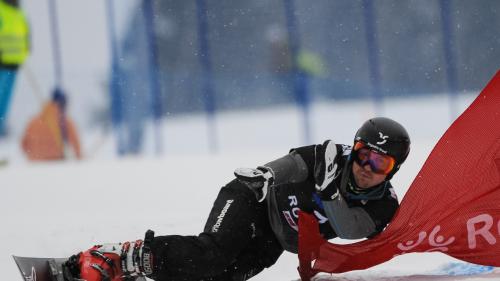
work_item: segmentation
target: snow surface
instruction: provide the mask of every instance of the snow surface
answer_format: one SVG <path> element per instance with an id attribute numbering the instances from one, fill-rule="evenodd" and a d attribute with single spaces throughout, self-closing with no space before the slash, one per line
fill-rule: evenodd
<path id="1" fill-rule="evenodd" d="M 114 142 L 111 133 L 104 137 L 99 149 L 83 161 L 71 161 L 56 163 L 28 163 L 21 154 L 15 135 L 0 144 L 0 155 L 9 158 L 9 164 L 0 169 L 1 194 L 0 199 L 0 267 L 3 273 L 3 280 L 22 280 L 10 255 L 65 257 L 97 243 L 141 239 L 147 229 L 154 229 L 158 235 L 173 234 L 196 234 L 201 231 L 219 188 L 231 179 L 233 170 L 238 167 L 253 167 L 281 156 L 290 148 L 301 144 L 300 115 L 293 107 L 286 107 L 244 112 L 229 112 L 218 115 L 217 124 L 220 153 L 213 155 L 209 153 L 205 135 L 206 121 L 202 115 L 171 118 L 164 122 L 165 152 L 162 157 L 131 157 L 118 159 L 114 155 Z M 400 200 L 436 142 L 450 123 L 446 97 L 437 96 L 425 99 L 397 100 L 385 103 L 387 116 L 397 119 L 407 127 L 413 141 L 410 157 L 393 181 Z M 371 281 L 406 280 L 500 280 L 500 274 L 493 268 L 469 265 L 439 253 L 404 255 L 368 270 L 337 275 L 321 275 L 317 280 L 367 280 Z M 331 104 L 316 104 L 313 108 L 312 120 L 314 124 L 312 142 L 320 142 L 329 137 L 340 143 L 350 143 L 357 127 L 372 114 L 370 103 L 335 103 Z M 296 280 L 298 260 L 295 255 L 285 253 L 272 268 L 266 270 L 252 280 Z M 460 107 L 465 108 L 475 95 L 461 96 Z M 82 138 L 93 137 L 91 131 L 82 133 Z M 462 275 L 486 271 L 484 275 L 466 276 Z M 84 149 L 89 150 L 92 140 L 84 143 Z M 151 140 L 147 140 L 147 147 L 152 148 Z"/>

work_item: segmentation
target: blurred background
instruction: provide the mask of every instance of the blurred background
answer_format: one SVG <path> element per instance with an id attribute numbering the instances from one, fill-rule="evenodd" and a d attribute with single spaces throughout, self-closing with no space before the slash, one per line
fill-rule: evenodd
<path id="1" fill-rule="evenodd" d="M 10 162 L 31 159 L 23 146 L 30 122 L 59 91 L 65 97 L 65 115 L 73 121 L 71 125 L 57 121 L 53 127 L 61 127 L 53 137 L 66 147 L 62 159 L 114 158 L 133 155 L 214 154 L 241 150 L 284 149 L 329 138 L 350 143 L 356 129 L 363 120 L 375 115 L 394 117 L 415 131 L 414 135 L 438 136 L 486 84 L 499 67 L 500 48 L 500 2 L 494 0 L 354 1 L 347 0 L 323 1 L 282 0 L 270 1 L 149 0 L 25 1 L 1 0 L 15 3 L 27 19 L 29 48 L 25 60 L 19 61 L 10 101 L 3 119 L 4 127 L 0 141 L 0 159 Z M 428 124 L 429 117 L 435 126 L 420 128 L 418 122 Z M 75 152 L 73 139 L 77 138 L 80 152 Z"/>
<path id="2" fill-rule="evenodd" d="M 480 92 L 500 67 L 500 1 L 494 0 L 315 0 L 217 0 L 0 0 L 0 219 L 1 225 L 0 264 L 6 280 L 21 280 L 10 255 L 66 257 L 98 243 L 124 241 L 143 237 L 145 229 L 154 229 L 157 234 L 194 234 L 200 231 L 220 187 L 231 179 L 235 168 L 261 165 L 284 155 L 290 148 L 331 139 L 338 143 L 351 144 L 358 127 L 371 116 L 385 116 L 395 119 L 406 127 L 412 140 L 412 152 L 392 182 L 401 200 L 434 145 L 449 126 Z M 451 261 L 441 255 L 436 259 L 418 256 L 410 261 L 398 257 L 386 266 L 391 273 L 406 268 L 414 275 Z M 285 253 L 278 263 L 254 280 L 290 280 L 298 278 L 296 256 Z M 111 217 L 102 215 L 103 207 L 121 215 Z"/>

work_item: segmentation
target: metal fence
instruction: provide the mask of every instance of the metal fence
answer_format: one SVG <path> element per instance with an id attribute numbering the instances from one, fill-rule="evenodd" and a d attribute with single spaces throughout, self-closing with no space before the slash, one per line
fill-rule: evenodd
<path id="1" fill-rule="evenodd" d="M 480 89 L 499 67 L 500 47 L 500 2 L 493 0 L 411 0 L 403 1 L 381 0 L 317 0 L 260 0 L 254 1 L 232 0 L 138 0 L 135 11 L 129 19 L 124 40 L 119 40 L 114 27 L 113 5 L 119 5 L 119 1 L 107 0 L 109 33 L 111 38 L 112 68 L 110 76 L 111 109 L 114 126 L 118 132 L 119 154 L 140 153 L 145 122 L 152 119 L 158 128 L 155 132 L 156 152 L 162 153 L 160 121 L 167 115 L 206 111 L 211 150 L 218 151 L 213 117 L 221 110 L 262 107 L 283 104 L 297 104 L 303 111 L 304 141 L 308 140 L 310 132 L 308 123 L 309 107 L 312 102 L 347 99 L 372 99 L 379 115 L 384 113 L 383 100 L 388 98 L 445 93 L 450 95 L 450 117 L 455 118 L 454 98 L 460 92 Z"/>

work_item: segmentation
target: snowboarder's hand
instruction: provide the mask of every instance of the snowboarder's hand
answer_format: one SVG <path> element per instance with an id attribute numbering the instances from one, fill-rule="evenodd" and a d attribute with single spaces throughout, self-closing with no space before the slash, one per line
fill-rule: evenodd
<path id="1" fill-rule="evenodd" d="M 335 143 L 330 140 L 326 140 L 322 145 L 317 145 L 315 148 L 315 169 L 314 167 L 315 186 L 316 190 L 324 200 L 331 200 L 335 198 L 338 194 L 338 188 L 335 182 L 341 171 L 337 171 L 338 169 L 338 164 L 336 163 L 337 153 L 337 149 Z"/>
<path id="2" fill-rule="evenodd" d="M 260 166 L 255 169 L 253 168 L 239 168 L 234 171 L 236 178 L 247 185 L 256 195 L 258 201 L 261 202 L 264 200 L 267 194 L 268 187 L 273 184 L 274 178 L 272 170 L 269 167 Z"/>
<path id="3" fill-rule="evenodd" d="M 152 256 L 149 244 L 155 233 L 149 230 L 146 234 L 145 242 L 142 240 L 131 242 L 98 245 L 71 257 L 65 263 L 63 267 L 64 271 L 65 279 L 70 280 L 82 279 L 88 281 L 113 281 L 134 280 L 140 276 L 148 276 L 153 273 Z"/>

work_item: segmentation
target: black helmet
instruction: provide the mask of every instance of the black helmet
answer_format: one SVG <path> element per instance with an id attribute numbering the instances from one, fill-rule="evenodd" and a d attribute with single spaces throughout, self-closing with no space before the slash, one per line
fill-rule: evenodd
<path id="1" fill-rule="evenodd" d="M 389 180 L 398 171 L 401 165 L 406 159 L 410 150 L 410 139 L 408 133 L 402 125 L 391 119 L 383 117 L 376 117 L 365 122 L 357 132 L 355 136 L 354 142 L 360 141 L 371 148 L 381 153 L 389 155 L 395 158 L 396 162 L 393 171 L 388 176 Z"/>

